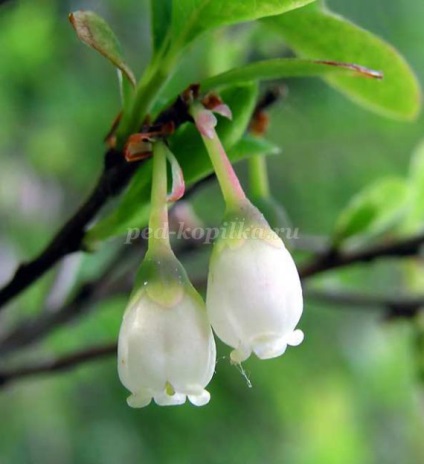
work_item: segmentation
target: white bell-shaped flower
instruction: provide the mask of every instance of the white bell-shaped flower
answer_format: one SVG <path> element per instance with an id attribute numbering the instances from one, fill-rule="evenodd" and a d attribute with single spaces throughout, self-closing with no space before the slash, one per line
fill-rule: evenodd
<path id="1" fill-rule="evenodd" d="M 147 257 L 142 264 L 138 278 L 138 283 L 124 315 L 119 337 L 118 350 L 118 370 L 121 381 L 132 394 L 128 399 L 128 404 L 132 407 L 142 407 L 148 405 L 153 398 L 158 405 L 177 405 L 185 402 L 187 396 L 193 405 L 200 406 L 209 402 L 210 394 L 204 389 L 214 374 L 216 355 L 215 343 L 203 300 L 190 283 L 183 268 L 176 258 L 168 250 L 164 256 Z"/>
<path id="2" fill-rule="evenodd" d="M 235 362 L 241 362 L 247 359 L 253 351 L 261 360 L 276 357 L 284 353 L 288 345 L 296 346 L 303 341 L 303 332 L 295 329 L 303 310 L 302 288 L 297 270 L 293 260 L 282 241 L 270 227 L 259 211 L 246 198 L 225 217 L 221 235 L 214 246 L 209 271 L 206 303 L 210 322 L 217 336 L 225 343 L 234 348 L 230 358 Z"/>

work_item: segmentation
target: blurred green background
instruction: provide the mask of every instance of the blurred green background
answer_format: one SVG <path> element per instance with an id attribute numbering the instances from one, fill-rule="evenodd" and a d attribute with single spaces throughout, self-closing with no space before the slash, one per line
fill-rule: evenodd
<path id="1" fill-rule="evenodd" d="M 125 403 L 127 392 L 119 383 L 114 359 L 99 361 L 66 373 L 22 380 L 0 391 L 0 464 L 39 463 L 113 464 L 118 463 L 268 463 L 313 464 L 424 463 L 424 414 L 421 379 L 424 360 L 422 319 L 387 322 L 378 308 L 353 309 L 341 306 L 327 306 L 307 300 L 301 326 L 307 336 L 303 345 L 272 361 L 251 360 L 244 365 L 252 388 L 238 369 L 229 364 L 227 347 L 219 346 L 217 372 L 210 385 L 211 404 L 198 409 L 190 405 L 167 409 L 153 405 L 141 410 L 131 410 Z M 147 0 L 69 1 L 28 0 L 10 2 L 0 8 L 0 282 L 7 281 L 18 262 L 36 254 L 91 189 L 102 166 L 103 138 L 120 104 L 115 72 L 106 61 L 78 42 L 67 20 L 68 12 L 81 8 L 94 10 L 108 20 L 123 43 L 127 58 L 139 75 L 149 56 L 149 13 Z M 304 234 L 328 235 L 341 209 L 355 192 L 380 176 L 407 173 L 411 153 L 424 135 L 422 117 L 414 123 L 400 123 L 382 118 L 357 107 L 316 78 L 288 81 L 289 97 L 272 109 L 271 139 L 283 148 L 283 153 L 269 159 L 273 194 L 286 208 L 295 226 Z M 403 53 L 415 70 L 420 81 L 424 83 L 424 3 L 420 0 L 389 2 L 385 0 L 329 0 L 331 8 L 387 40 Z M 119 297 L 92 308 L 88 315 L 54 332 L 44 342 L 9 359 L 0 359 L 0 366 L 33 361 L 116 338 L 126 298 Z M 397 263 L 387 262 L 330 274 L 320 281 L 332 285 L 387 294 L 400 286 L 420 290 Z M 49 273 L 39 284 L 17 300 L 0 318 L 0 335 L 11 325 L 42 308 L 55 273 Z M 214 64 L 207 37 L 188 52 L 178 82 L 194 80 Z M 248 55 L 282 54 L 286 51 L 277 36 L 239 28 L 234 32 L 240 41 L 252 39 Z M 193 200 L 196 210 L 210 222 L 219 220 L 223 206 L 215 185 L 205 187 Z M 103 245 L 98 254 L 73 260 L 76 281 L 95 275 L 116 243 Z M 208 249 L 185 262 L 194 279 L 206 274 Z M 245 180 L 246 168 L 243 163 L 236 168 Z"/>

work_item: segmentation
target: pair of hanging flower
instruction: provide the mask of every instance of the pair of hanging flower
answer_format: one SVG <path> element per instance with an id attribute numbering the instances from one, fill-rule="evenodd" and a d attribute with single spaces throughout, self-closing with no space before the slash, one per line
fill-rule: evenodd
<path id="1" fill-rule="evenodd" d="M 219 338 L 234 349 L 231 353 L 231 360 L 236 363 L 246 360 L 253 351 L 262 360 L 282 355 L 288 345 L 299 345 L 303 339 L 303 332 L 295 329 L 303 309 L 302 292 L 299 277 L 293 260 L 282 241 L 272 230 L 258 209 L 251 204 L 245 195 L 215 130 L 216 117 L 198 101 L 191 101 L 190 111 L 208 152 L 218 179 L 226 204 L 225 222 L 230 230 L 233 223 L 241 224 L 243 228 L 237 227 L 237 236 L 222 234 L 214 244 L 208 278 L 206 304 L 190 282 L 184 269 L 171 250 L 168 231 L 167 158 L 175 165 L 175 160 L 162 140 L 155 142 L 153 149 L 153 178 L 149 227 L 151 231 L 160 230 L 166 233 L 150 234 L 147 252 L 138 274 L 135 287 L 124 315 L 118 342 L 118 370 L 121 381 L 132 394 L 127 400 L 130 407 L 144 407 L 153 400 L 160 405 L 175 405 L 185 403 L 187 395 L 192 404 L 199 406 L 209 403 L 210 395 L 205 388 L 213 376 L 216 362 L 216 349 L 211 327 Z M 226 117 L 232 117 L 228 106 L 220 104 L 213 109 Z"/>

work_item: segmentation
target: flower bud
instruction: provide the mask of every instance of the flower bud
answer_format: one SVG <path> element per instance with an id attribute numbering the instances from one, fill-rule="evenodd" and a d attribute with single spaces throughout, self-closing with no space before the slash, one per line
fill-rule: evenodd
<path id="1" fill-rule="evenodd" d="M 212 254 L 208 279 L 207 296 L 207 307 L 209 319 L 216 334 L 225 343 L 234 348 L 230 358 L 235 362 L 241 362 L 247 359 L 253 351 L 261 360 L 276 357 L 284 353 L 288 345 L 296 346 L 303 341 L 303 332 L 295 329 L 303 310 L 302 290 L 298 273 L 294 261 L 281 240 L 270 227 L 262 215 L 246 198 L 226 215 L 220 237 L 215 244 Z"/>
<path id="2" fill-rule="evenodd" d="M 209 402 L 210 394 L 204 389 L 213 376 L 215 366 L 216 352 L 212 331 L 208 322 L 203 300 L 190 283 L 182 266 L 170 251 L 161 254 L 148 252 L 139 272 L 136 286 L 125 313 L 119 336 L 118 351 L 118 370 L 121 381 L 132 394 L 127 400 L 130 407 L 142 407 L 148 405 L 153 397 L 158 405 L 175 405 L 185 403 L 187 395 L 193 405 L 201 406 Z"/>

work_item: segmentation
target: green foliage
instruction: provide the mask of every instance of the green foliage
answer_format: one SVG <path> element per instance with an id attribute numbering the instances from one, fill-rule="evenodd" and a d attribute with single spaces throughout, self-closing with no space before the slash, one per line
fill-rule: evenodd
<path id="1" fill-rule="evenodd" d="M 2 33 L 0 37 L 0 48 L 2 51 L 2 71 L 0 74 L 0 80 L 7 79 L 21 79 L 32 71 L 37 70 L 42 68 L 54 54 L 56 43 L 50 39 L 54 31 L 54 21 L 47 6 L 45 11 L 41 11 L 34 3 L 24 3 L 9 16 L 6 11 L 2 11 Z M 11 66 L 4 66 L 10 63 L 9 60 L 19 63 L 20 68 Z M 21 24 L 25 24 L 25 31 L 21 31 Z M 31 40 L 21 40 L 24 37 Z"/>
<path id="2" fill-rule="evenodd" d="M 158 53 L 161 48 L 163 43 L 169 39 L 169 26 L 171 22 L 172 16 L 172 0 L 164 0 L 160 1 L 154 0 L 150 0 L 151 16 L 152 41 L 154 53 Z"/>
<path id="3" fill-rule="evenodd" d="M 148 218 L 150 194 L 151 162 L 147 161 L 143 164 L 134 177 L 116 208 L 107 216 L 96 224 L 86 235 L 85 242 L 88 247 L 92 247 L 95 243 L 127 232 L 128 228 L 146 226 Z M 185 183 L 189 186 L 212 172 L 212 166 L 199 134 L 192 124 L 186 124 L 179 128 L 169 141 L 171 150 L 177 158 L 184 173 Z M 226 88 L 221 94 L 223 99 L 232 109 L 233 121 L 219 119 L 217 131 L 223 143 L 227 149 L 231 149 L 242 137 L 249 123 L 257 98 L 257 86 L 253 83 Z M 228 154 L 234 161 L 238 155 L 242 160 L 247 154 L 236 150 Z"/>
<path id="4" fill-rule="evenodd" d="M 225 85 L 232 85 L 252 81 L 263 81 L 286 78 L 331 75 L 329 74 L 346 75 L 352 77 L 379 77 L 378 72 L 342 63 L 330 62 L 323 62 L 295 58 L 291 59 L 277 59 L 261 61 L 236 68 L 209 78 L 201 83 L 201 88 L 205 91 Z"/>
<path id="5" fill-rule="evenodd" d="M 408 192 L 408 186 L 404 179 L 400 178 L 385 178 L 377 181 L 360 192 L 353 197 L 346 208 L 340 215 L 335 227 L 334 238 L 335 245 L 338 245 L 353 237 L 357 240 L 360 236 L 362 239 L 371 237 L 384 232 L 398 224 L 397 223 L 405 214 L 407 210 Z"/>
<path id="6" fill-rule="evenodd" d="M 267 140 L 262 137 L 256 137 L 246 134 L 233 146 L 232 146 L 228 152 L 229 158 L 235 161 L 239 160 L 245 157 L 249 157 L 257 155 L 263 156 L 268 155 L 275 155 L 281 153 L 281 148 L 277 145 Z"/>
<path id="7" fill-rule="evenodd" d="M 275 29 L 288 43 L 299 54 L 308 58 L 341 61 L 355 63 L 383 71 L 384 78 L 382 82 L 360 79 L 350 79 L 343 76 L 329 76 L 325 78 L 330 84 L 357 102 L 372 110 L 387 116 L 399 119 L 414 119 L 418 114 L 420 107 L 420 87 L 413 72 L 402 56 L 391 46 L 371 33 L 355 25 L 349 21 L 324 9 L 306 7 L 297 11 L 264 20 L 264 24 Z"/>
<path id="8" fill-rule="evenodd" d="M 186 45 L 203 33 L 216 27 L 250 21 L 264 17 L 281 14 L 309 3 L 315 0 L 267 0 L 259 3 L 254 0 L 242 2 L 231 2 L 204 0 L 183 0 L 172 3 L 172 12 L 170 2 L 166 0 L 163 5 L 152 5 L 151 25 L 154 51 L 152 60 L 138 84 L 133 103 L 124 113 L 117 133 L 118 137 L 118 145 L 121 149 L 125 143 L 125 139 L 142 124 L 146 116 L 157 103 L 157 98 L 169 78 L 174 72 L 182 52 Z"/>
<path id="9" fill-rule="evenodd" d="M 351 238 L 365 240 L 390 230 L 398 236 L 406 236 L 421 232 L 424 228 L 424 145 L 422 141 L 414 151 L 410 162 L 409 175 L 405 178 L 390 178 L 378 180 L 353 197 L 346 209 L 342 211 L 336 224 L 334 236 L 335 243 L 341 243 Z"/>
<path id="10" fill-rule="evenodd" d="M 259 2 L 255 0 L 234 1 L 230 2 L 226 0 L 180 0 L 173 2 L 172 22 L 171 31 L 172 29 L 171 39 L 176 42 L 179 46 L 184 46 L 206 31 L 217 27 L 249 21 L 269 16 L 277 15 L 303 6 L 315 0 L 263 0 Z"/>

